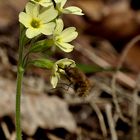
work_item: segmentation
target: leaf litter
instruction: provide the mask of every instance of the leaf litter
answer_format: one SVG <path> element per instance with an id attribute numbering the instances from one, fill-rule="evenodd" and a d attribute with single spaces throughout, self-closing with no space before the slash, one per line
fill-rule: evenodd
<path id="1" fill-rule="evenodd" d="M 22 96 L 22 126 L 24 131 L 23 135 L 24 139 L 48 139 L 55 140 L 59 139 L 74 140 L 78 139 L 85 140 L 90 140 L 94 139 L 98 140 L 109 139 L 116 139 L 120 140 L 125 138 L 127 140 L 133 139 L 138 140 L 140 127 L 138 122 L 140 121 L 139 114 L 140 110 L 139 107 L 140 103 L 139 94 L 139 81 L 137 78 L 139 74 L 139 42 L 133 45 L 123 61 L 124 61 L 122 67 L 124 66 L 132 70 L 130 73 L 119 71 L 116 77 L 115 89 L 115 93 L 118 97 L 114 99 L 111 85 L 112 77 L 117 73 L 111 72 L 97 72 L 92 74 L 88 74 L 89 78 L 93 84 L 93 87 L 90 95 L 84 100 L 74 96 L 73 90 L 66 91 L 61 88 L 55 91 L 51 91 L 49 85 L 47 83 L 49 79 L 46 71 L 40 71 L 40 69 L 31 68 L 31 72 L 27 71 L 24 81 L 24 93 Z M 136 37 L 140 31 L 140 12 L 131 7 L 128 0 L 85 0 L 77 0 L 76 2 L 73 0 L 69 0 L 69 4 L 80 6 L 84 10 L 85 16 L 83 17 L 73 17 L 69 16 L 64 18 L 66 25 L 76 26 L 81 33 L 80 37 L 73 43 L 77 46 L 73 54 L 64 55 L 59 52 L 53 55 L 57 58 L 64 57 L 70 57 L 80 63 L 99 66 L 104 68 L 109 67 L 117 67 L 121 57 L 131 39 Z M 0 1 L 0 72 L 1 73 L 0 80 L 0 119 L 2 120 L 1 127 L 6 138 L 11 137 L 11 140 L 14 139 L 15 131 L 14 127 L 10 129 L 11 125 L 14 126 L 15 98 L 15 90 L 16 72 L 18 41 L 18 26 L 17 22 L 18 16 L 18 12 L 22 10 L 26 1 L 22 1 L 16 0 L 17 1 L 8 0 L 6 1 Z M 119 113 L 115 103 L 116 99 L 121 111 L 123 118 Z M 5 116 L 7 116 L 13 121 L 11 122 L 5 120 Z M 59 128 L 63 128 L 70 132 L 65 138 L 67 132 Z M 8 136 L 7 130 L 10 130 Z M 127 122 L 123 117 L 127 118 Z M 110 127 L 112 123 L 114 127 Z M 39 132 L 39 138 L 37 135 Z"/>

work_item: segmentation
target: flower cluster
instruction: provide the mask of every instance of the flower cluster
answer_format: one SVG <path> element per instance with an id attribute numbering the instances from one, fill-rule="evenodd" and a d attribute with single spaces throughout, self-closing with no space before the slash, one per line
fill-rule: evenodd
<path id="1" fill-rule="evenodd" d="M 51 42 L 51 45 L 57 47 L 61 50 L 68 53 L 72 51 L 74 47 L 70 42 L 74 40 L 78 35 L 78 32 L 77 32 L 75 27 L 69 27 L 65 29 L 64 30 L 64 25 L 63 21 L 60 17 L 61 14 L 68 14 L 83 15 L 82 10 L 79 8 L 75 6 L 65 7 L 64 6 L 67 1 L 68 0 L 31 0 L 26 4 L 25 9 L 25 11 L 20 13 L 19 16 L 19 20 L 22 25 L 24 25 L 26 31 L 25 32 L 26 37 L 30 40 L 41 35 L 45 35 L 49 36 L 46 42 Z M 58 66 L 60 64 L 64 67 L 69 65 L 73 67 L 75 64 L 73 60 L 65 58 L 65 59 L 60 60 L 55 63 L 52 69 L 52 73 L 51 82 L 52 86 L 55 88 L 60 77 L 60 73 L 62 73 L 62 69 L 60 70 Z M 37 50 L 41 50 L 41 48 L 36 48 L 42 46 L 40 45 L 43 45 L 38 43 L 36 46 L 32 46 Z M 44 45 L 48 45 L 44 40 L 43 41 L 39 41 L 44 43 Z M 41 47 L 45 49 L 45 46 Z"/>

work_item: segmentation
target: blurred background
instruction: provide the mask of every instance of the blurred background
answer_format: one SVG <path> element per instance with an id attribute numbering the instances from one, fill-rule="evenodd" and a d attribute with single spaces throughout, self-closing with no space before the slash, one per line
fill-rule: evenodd
<path id="1" fill-rule="evenodd" d="M 75 60 L 79 69 L 85 73 L 91 84 L 91 91 L 85 98 L 78 97 L 71 86 L 68 91 L 61 82 L 60 87 L 53 90 L 50 84 L 50 71 L 44 70 L 38 68 L 32 67 L 26 71 L 23 83 L 22 105 L 21 109 L 22 119 L 23 140 L 124 140 L 140 140 L 140 106 L 140 91 L 140 34 L 140 0 L 68 0 L 67 5 L 74 5 L 80 7 L 83 11 L 85 15 L 83 16 L 67 15 L 62 16 L 66 27 L 75 26 L 79 34 L 78 38 L 72 43 L 76 46 L 73 52 L 66 54 L 58 50 L 58 51 L 52 54 L 53 58 L 57 60 L 66 57 Z M 0 140 L 15 140 L 15 96 L 16 78 L 18 54 L 18 45 L 19 29 L 18 16 L 19 12 L 23 10 L 27 0 L 0 0 Z"/>

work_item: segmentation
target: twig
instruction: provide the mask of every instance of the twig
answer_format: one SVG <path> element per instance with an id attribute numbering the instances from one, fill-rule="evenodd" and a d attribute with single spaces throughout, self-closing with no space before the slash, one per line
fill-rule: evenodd
<path id="1" fill-rule="evenodd" d="M 128 53 L 131 48 L 131 46 L 132 48 L 134 44 L 140 40 L 140 35 L 138 36 L 137 36 L 128 43 L 125 50 L 124 51 L 120 59 L 120 61 L 117 67 L 117 68 L 116 72 L 113 76 L 111 84 L 112 83 L 111 85 L 112 89 L 112 93 L 113 99 L 116 109 L 117 112 L 119 116 L 123 121 L 127 122 L 126 118 L 124 118 L 123 113 L 122 115 L 121 109 L 118 102 L 116 92 L 116 82 L 117 76 L 119 72 L 120 67 L 121 68 L 124 61 Z"/>
<path id="2" fill-rule="evenodd" d="M 80 46 L 82 46 L 82 44 L 78 43 L 75 45 L 78 47 L 74 48 L 79 52 L 83 54 L 82 55 L 86 57 L 88 56 L 89 60 L 90 60 L 96 64 L 101 67 L 110 67 L 113 66 L 106 61 L 97 55 L 95 53 L 93 47 L 89 45 L 88 47 L 87 45 L 88 49 Z M 118 80 L 130 87 L 133 88 L 135 87 L 135 80 L 134 80 L 124 73 L 120 71 L 119 71 L 116 77 L 117 79 Z M 81 50 L 82 47 L 82 52 Z"/>
<path id="3" fill-rule="evenodd" d="M 10 133 L 7 126 L 5 122 L 2 122 L 1 125 L 3 131 L 7 140 L 10 139 Z"/>
<path id="4" fill-rule="evenodd" d="M 112 113 L 111 109 L 111 105 L 109 104 L 108 103 L 105 107 L 107 117 L 110 130 L 111 134 L 111 140 L 118 140 L 117 134 L 115 128 L 113 117 L 111 111 Z"/>
<path id="5" fill-rule="evenodd" d="M 16 133 L 14 131 L 11 135 L 11 136 L 10 140 L 15 140 L 16 138 Z"/>
<path id="6" fill-rule="evenodd" d="M 107 129 L 105 123 L 104 118 L 99 108 L 95 103 L 91 102 L 90 103 L 91 105 L 95 111 L 98 117 L 100 125 L 104 139 L 105 138 L 107 137 Z"/>
<path id="7" fill-rule="evenodd" d="M 125 89 L 119 85 L 115 86 L 118 88 L 116 88 L 116 92 L 118 96 L 118 97 L 129 100 L 131 102 L 133 102 L 132 91 Z M 109 83 L 103 82 L 105 81 L 98 81 L 100 80 L 94 82 L 98 82 L 98 86 L 100 87 L 102 91 L 106 91 L 109 95 L 112 95 L 112 90 Z M 140 105 L 140 98 L 137 98 L 137 104 Z M 140 84 L 137 86 L 140 88 L 139 86 Z M 91 101 L 91 96 L 90 99 Z"/>
<path id="8" fill-rule="evenodd" d="M 1 125 L 3 131 L 7 140 L 15 140 L 16 138 L 16 133 L 14 131 L 11 135 L 8 129 L 8 127 L 5 122 L 2 122 Z"/>
<path id="9" fill-rule="evenodd" d="M 138 119 L 137 121 L 138 115 L 138 106 L 137 102 L 138 96 L 138 92 L 139 90 L 138 85 L 140 82 L 140 75 L 139 73 L 136 83 L 136 87 L 133 92 L 133 99 L 132 114 L 132 140 L 138 140 Z"/>

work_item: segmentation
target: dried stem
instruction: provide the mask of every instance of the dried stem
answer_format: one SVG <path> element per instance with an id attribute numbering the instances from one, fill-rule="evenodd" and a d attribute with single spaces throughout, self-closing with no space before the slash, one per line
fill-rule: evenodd
<path id="1" fill-rule="evenodd" d="M 137 121 L 138 117 L 138 103 L 137 105 L 138 93 L 139 89 L 138 86 L 140 82 L 140 74 L 139 74 L 136 82 L 136 86 L 133 92 L 133 99 L 132 114 L 132 140 L 138 140 L 139 139 L 138 136 L 138 119 Z"/>
<path id="2" fill-rule="evenodd" d="M 116 134 L 115 126 L 113 118 L 111 109 L 111 105 L 109 104 L 107 104 L 105 108 L 106 109 L 106 113 L 107 117 L 110 130 L 111 134 L 111 140 L 118 140 L 117 133 Z"/>
<path id="3" fill-rule="evenodd" d="M 95 111 L 98 117 L 101 128 L 103 135 L 104 138 L 108 137 L 107 136 L 107 129 L 105 123 L 104 118 L 99 108 L 95 103 L 91 102 L 90 103 L 91 105 Z"/>
<path id="4" fill-rule="evenodd" d="M 126 118 L 124 118 L 123 113 L 122 115 L 121 109 L 119 105 L 116 93 L 116 88 L 115 84 L 116 86 L 116 81 L 118 73 L 119 73 L 119 69 L 121 68 L 126 57 L 128 53 L 131 48 L 131 46 L 132 48 L 134 44 L 140 40 L 140 35 L 138 36 L 137 36 L 128 43 L 125 50 L 124 51 L 120 59 L 120 61 L 117 67 L 116 72 L 113 76 L 112 80 L 111 84 L 112 82 L 111 88 L 112 86 L 112 93 L 113 99 L 116 109 L 117 113 L 122 120 L 123 118 L 123 121 L 128 122 Z"/>

